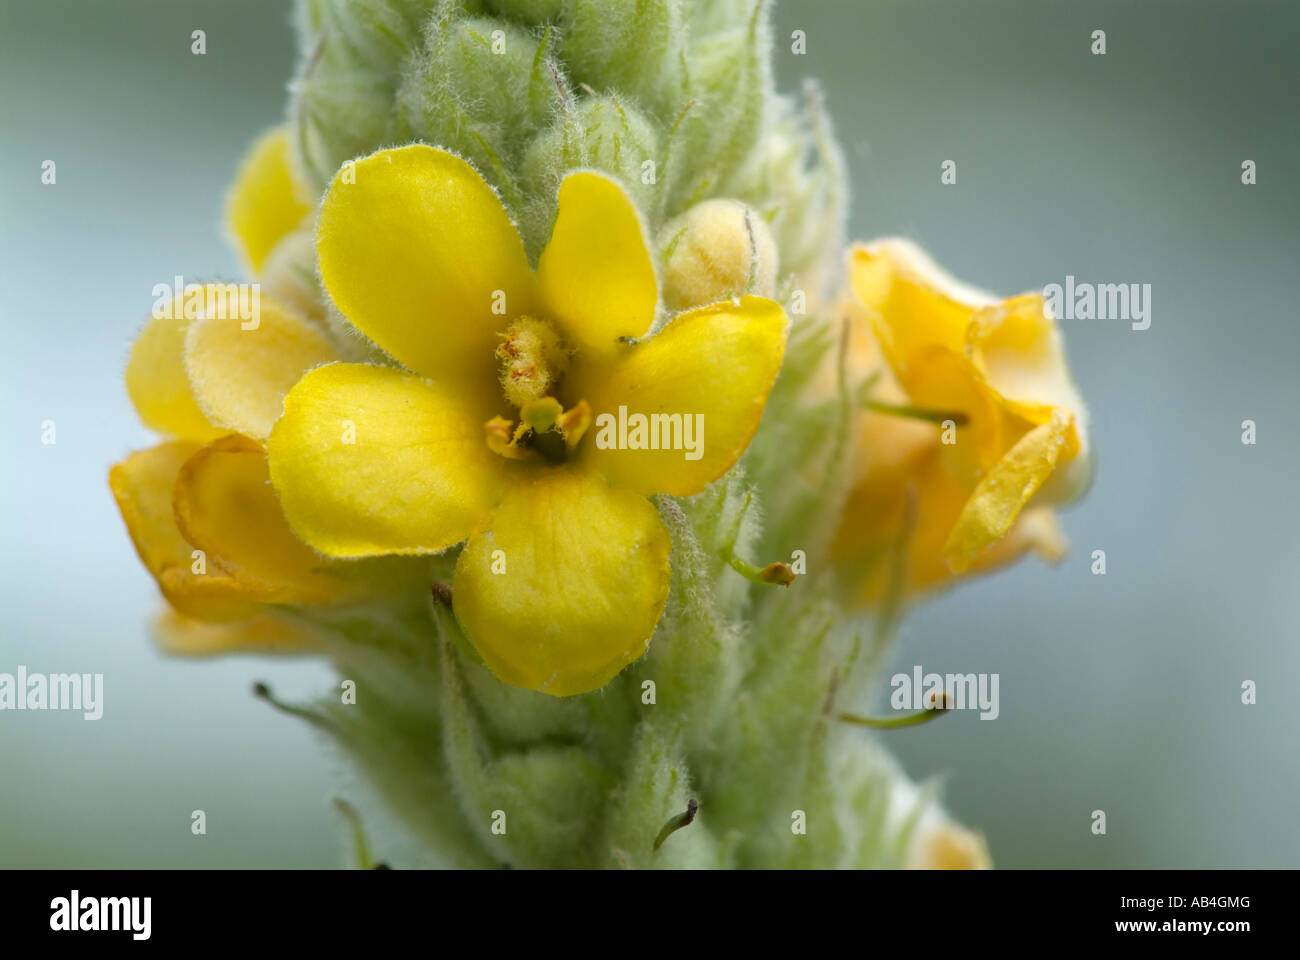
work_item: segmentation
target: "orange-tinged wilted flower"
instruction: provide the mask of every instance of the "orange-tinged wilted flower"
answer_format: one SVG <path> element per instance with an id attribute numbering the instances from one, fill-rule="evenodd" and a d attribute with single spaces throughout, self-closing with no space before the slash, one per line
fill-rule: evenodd
<path id="1" fill-rule="evenodd" d="M 1087 413 L 1070 377 L 1058 329 L 1040 296 L 1031 294 L 1000 300 L 957 283 L 939 270 L 921 250 L 905 240 L 888 240 L 853 248 L 849 255 L 850 293 L 842 306 L 849 328 L 849 365 L 859 379 L 869 379 L 869 403 L 858 415 L 855 478 L 835 540 L 835 556 L 853 570 L 853 592 L 861 604 L 878 601 L 886 578 L 887 559 L 899 538 L 906 538 L 903 578 L 910 592 L 937 587 L 959 574 L 997 567 L 1032 549 L 1051 560 L 1064 553 L 1064 540 L 1052 507 L 1073 495 L 1087 478 Z"/>

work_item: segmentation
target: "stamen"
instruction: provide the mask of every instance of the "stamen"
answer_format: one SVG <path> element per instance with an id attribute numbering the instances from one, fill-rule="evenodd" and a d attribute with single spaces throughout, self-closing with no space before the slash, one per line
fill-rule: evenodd
<path id="1" fill-rule="evenodd" d="M 566 446 L 570 451 L 574 449 L 585 434 L 591 423 L 591 410 L 589 405 L 585 400 L 581 400 L 572 408 L 561 415 L 558 421 L 558 427 L 565 440 Z"/>
<path id="2" fill-rule="evenodd" d="M 507 399 L 516 407 L 522 408 L 551 394 L 561 378 L 568 363 L 568 352 L 554 327 L 544 321 L 525 316 L 515 320 L 504 333 L 496 354 L 501 363 L 501 384 Z"/>
<path id="3" fill-rule="evenodd" d="M 532 454 L 528 448 L 519 445 L 516 441 L 516 434 L 510 421 L 499 415 L 484 424 L 485 439 L 489 448 L 494 452 L 509 459 L 519 460 L 528 459 Z"/>
<path id="4" fill-rule="evenodd" d="M 561 460 L 576 447 L 590 425 L 591 419 L 590 406 L 583 400 L 566 412 L 554 397 L 548 396 L 527 403 L 522 407 L 520 422 L 516 425 L 499 415 L 484 424 L 485 438 L 490 449 L 502 456 L 517 460 L 528 459 L 540 455 L 551 461 Z"/>

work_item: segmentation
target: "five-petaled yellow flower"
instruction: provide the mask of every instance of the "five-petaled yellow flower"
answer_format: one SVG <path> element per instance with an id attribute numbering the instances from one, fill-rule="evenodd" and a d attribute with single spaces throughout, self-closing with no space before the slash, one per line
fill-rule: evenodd
<path id="1" fill-rule="evenodd" d="M 777 303 L 753 295 L 690 310 L 654 331 L 659 287 L 635 206 L 618 183 L 596 172 L 574 172 L 561 183 L 553 233 L 533 270 L 515 227 L 494 192 L 464 160 L 426 145 L 413 145 L 374 153 L 337 175 L 323 201 L 316 231 L 321 280 L 340 313 L 403 366 L 333 363 L 310 371 L 290 392 L 268 442 L 271 479 L 293 531 L 318 551 L 337 558 L 437 553 L 466 540 L 454 574 L 453 611 L 488 667 L 506 683 L 563 697 L 599 688 L 646 651 L 669 590 L 670 536 L 648 495 L 694 495 L 730 469 L 748 446 L 783 357 L 788 320 Z M 615 416 L 703 416 L 704 442 L 697 460 L 669 442 L 652 449 L 624 449 L 596 442 L 601 415 Z"/>
<path id="2" fill-rule="evenodd" d="M 900 239 L 852 248 L 848 265 L 852 295 L 844 305 L 850 321 L 850 365 L 858 376 L 872 379 L 871 398 L 886 403 L 955 414 L 950 429 L 869 409 L 859 414 L 856 477 L 832 551 L 837 560 L 857 570 L 856 601 L 869 604 L 879 601 L 888 570 L 884 559 L 901 534 L 907 536 L 906 589 L 915 592 L 942 585 L 958 574 L 993 568 L 1033 549 L 1052 560 L 1061 556 L 1065 545 L 1052 506 L 1072 497 L 1087 479 L 1087 413 L 1070 376 L 1059 332 L 1040 295 L 1028 294 L 999 300 L 948 278 L 917 246 Z M 914 510 L 910 532 L 899 528 Z"/>

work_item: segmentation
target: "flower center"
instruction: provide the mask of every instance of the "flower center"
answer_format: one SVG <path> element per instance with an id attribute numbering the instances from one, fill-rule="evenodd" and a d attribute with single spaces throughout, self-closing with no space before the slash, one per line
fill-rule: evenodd
<path id="1" fill-rule="evenodd" d="M 579 441 L 590 423 L 590 407 L 583 400 L 566 412 L 554 395 L 568 365 L 571 353 L 556 329 L 546 321 L 523 315 L 513 321 L 501 336 L 502 340 L 496 351 L 500 381 L 506 399 L 521 412 L 518 426 L 502 416 L 495 417 L 484 425 L 486 441 L 494 452 L 511 459 L 530 459 L 539 456 L 553 462 L 563 460 Z"/>

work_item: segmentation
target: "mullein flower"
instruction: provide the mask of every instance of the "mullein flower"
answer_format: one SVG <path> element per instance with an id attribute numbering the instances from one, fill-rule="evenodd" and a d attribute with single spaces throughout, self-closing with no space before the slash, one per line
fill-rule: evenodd
<path id="1" fill-rule="evenodd" d="M 445 151 L 416 144 L 371 154 L 337 175 L 322 204 L 316 241 L 323 284 L 342 315 L 403 366 L 336 363 L 309 372 L 290 392 L 268 443 L 272 480 L 293 530 L 319 552 L 341 558 L 439 553 L 465 540 L 453 577 L 453 611 L 487 666 L 507 684 L 564 696 L 598 689 L 645 651 L 668 597 L 670 536 L 647 496 L 695 494 L 727 471 L 747 448 L 780 365 L 788 322 L 777 303 L 749 295 L 680 314 L 647 339 L 657 314 L 657 280 L 636 209 L 620 185 L 598 172 L 570 173 L 559 189 L 557 221 L 533 271 L 520 238 L 496 194 L 467 162 Z M 702 422 L 706 431 L 697 459 L 666 443 L 608 447 L 599 440 L 603 420 L 630 411 Z"/>
<path id="2" fill-rule="evenodd" d="M 1029 294 L 1002 300 L 961 285 L 941 272 L 922 251 L 907 241 L 891 240 L 853 248 L 848 265 L 852 293 L 840 307 L 848 325 L 849 364 L 866 391 L 857 420 L 858 463 L 833 551 L 839 560 L 854 569 L 854 592 L 858 603 L 878 602 L 885 579 L 884 560 L 898 536 L 907 536 L 906 585 L 916 592 L 942 585 L 957 575 L 995 568 L 1033 550 L 1051 561 L 1060 558 L 1066 546 L 1052 507 L 1071 497 L 1085 481 L 1088 469 L 1087 414 L 1068 372 L 1059 333 L 1040 296 Z"/>

